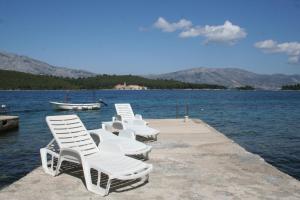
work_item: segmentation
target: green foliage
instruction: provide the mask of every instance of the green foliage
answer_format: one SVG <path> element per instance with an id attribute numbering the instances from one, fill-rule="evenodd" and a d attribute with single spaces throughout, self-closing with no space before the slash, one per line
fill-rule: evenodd
<path id="1" fill-rule="evenodd" d="M 87 78 L 81 78 L 75 79 L 41 75 L 35 75 L 26 73 L 11 71 L 4 70 L 0 70 L 0 89 L 29 89 L 27 90 L 36 89 L 55 89 L 53 90 L 62 89 L 112 89 L 115 85 L 126 82 L 128 84 L 135 84 L 148 87 L 150 89 L 226 89 L 226 87 L 218 85 L 202 84 L 198 84 L 186 83 L 178 81 L 172 80 L 156 80 L 144 78 L 139 76 L 129 75 L 109 75 L 105 74 Z"/>
<path id="2" fill-rule="evenodd" d="M 70 82 L 70 79 L 51 76 L 35 75 L 26 73 L 11 71 L 4 70 L 0 70 L 0 89 L 25 89 L 29 90 L 34 89 L 55 89 L 53 90 L 62 89 L 78 89 L 78 87 Z"/>
<path id="3" fill-rule="evenodd" d="M 254 90 L 255 88 L 251 86 L 247 85 L 246 86 L 236 87 L 237 90 Z"/>
<path id="4" fill-rule="evenodd" d="M 293 85 L 286 85 L 282 86 L 282 88 L 280 89 L 285 90 L 300 90 L 300 84 L 297 84 Z"/>

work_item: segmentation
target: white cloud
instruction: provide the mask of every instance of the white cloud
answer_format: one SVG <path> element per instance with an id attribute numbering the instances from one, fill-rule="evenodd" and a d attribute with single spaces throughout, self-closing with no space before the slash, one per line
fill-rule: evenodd
<path id="1" fill-rule="evenodd" d="M 173 32 L 179 30 L 181 31 L 179 35 L 179 37 L 183 38 L 196 37 L 202 36 L 202 37 L 206 38 L 206 42 L 220 42 L 224 43 L 233 44 L 237 42 L 237 41 L 246 37 L 247 35 L 246 31 L 242 28 L 237 25 L 232 24 L 230 21 L 226 21 L 223 25 L 212 26 L 208 25 L 202 26 L 192 26 L 192 22 L 188 20 L 184 19 L 182 19 L 177 22 L 172 23 L 167 21 L 167 20 L 162 17 L 159 17 L 157 21 L 154 23 L 154 27 L 160 29 L 164 32 Z"/>
<path id="2" fill-rule="evenodd" d="M 192 28 L 187 29 L 189 30 L 183 31 L 179 34 L 179 37 L 186 38 L 191 37 L 195 37 L 199 36 L 203 34 L 203 31 L 201 27 L 190 27 Z"/>
<path id="3" fill-rule="evenodd" d="M 277 41 L 271 40 L 264 40 L 266 41 L 261 41 L 254 44 L 255 47 L 263 50 L 264 52 L 269 53 L 283 53 L 287 55 L 288 57 L 288 61 L 289 63 L 300 64 L 300 43 L 298 42 L 292 42 L 278 43 Z"/>
<path id="4" fill-rule="evenodd" d="M 177 22 L 171 23 L 166 20 L 162 17 L 159 17 L 155 23 L 154 22 L 154 27 L 160 29 L 164 32 L 173 32 L 177 30 L 182 30 L 188 28 L 192 26 L 192 22 L 185 19 L 181 19 Z"/>
<path id="5" fill-rule="evenodd" d="M 242 28 L 238 26 L 233 24 L 229 21 L 225 21 L 224 25 L 220 25 L 214 26 L 206 25 L 203 27 L 198 26 L 198 27 L 188 29 L 188 30 L 181 32 L 179 36 L 183 38 L 193 37 L 202 36 L 206 38 L 206 42 L 220 42 L 232 44 L 236 43 L 237 41 L 246 37 L 247 35 L 246 31 Z"/>

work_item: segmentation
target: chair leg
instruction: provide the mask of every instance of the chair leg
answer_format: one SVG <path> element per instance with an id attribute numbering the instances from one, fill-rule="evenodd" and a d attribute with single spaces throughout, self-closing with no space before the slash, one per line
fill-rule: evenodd
<path id="1" fill-rule="evenodd" d="M 98 171 L 98 178 L 97 183 L 97 187 L 100 187 L 101 179 L 101 172 Z"/>
<path id="2" fill-rule="evenodd" d="M 45 148 L 41 148 L 43 149 L 40 149 L 41 160 L 42 162 L 42 166 L 44 170 L 44 172 L 53 176 L 57 175 L 56 174 L 53 168 L 54 163 L 52 162 L 54 162 L 54 158 L 55 158 L 53 154 L 47 152 L 49 151 Z M 48 153 L 51 157 L 51 167 L 48 167 L 48 162 L 47 157 Z"/>
<path id="3" fill-rule="evenodd" d="M 92 179 L 90 171 L 91 170 L 90 167 L 86 166 L 83 166 L 83 171 L 86 184 L 87 189 L 91 191 L 93 190 L 92 185 Z"/>
<path id="4" fill-rule="evenodd" d="M 149 180 L 149 175 L 150 174 L 146 175 L 145 176 L 141 178 L 141 182 L 143 182 L 147 183 Z"/>
<path id="5" fill-rule="evenodd" d="M 45 172 L 52 175 L 49 170 L 47 162 L 47 150 L 45 148 L 41 148 L 43 149 L 40 149 L 41 160 L 42 162 L 42 166 Z"/>
<path id="6" fill-rule="evenodd" d="M 106 189 L 100 187 L 101 180 L 99 179 L 99 175 L 101 179 L 101 171 L 98 171 L 98 178 L 97 185 L 95 185 L 92 183 L 92 179 L 91 172 L 90 173 L 91 168 L 90 167 L 83 164 L 83 171 L 86 185 L 87 189 L 88 190 L 96 194 L 103 196 L 107 195 L 109 191 L 109 188 L 107 191 L 107 187 L 110 187 L 110 183 L 108 182 Z"/>
<path id="7" fill-rule="evenodd" d="M 143 153 L 145 154 L 143 155 L 145 159 L 145 160 L 149 160 L 149 152 L 145 152 L 147 153 Z"/>
<path id="8" fill-rule="evenodd" d="M 110 186 L 112 181 L 109 177 L 108 180 L 107 185 L 105 191 L 105 195 L 108 195 L 110 188 Z"/>
<path id="9" fill-rule="evenodd" d="M 55 173 L 55 176 L 59 174 L 59 171 L 63 161 L 65 160 L 60 157 L 58 161 Z"/>

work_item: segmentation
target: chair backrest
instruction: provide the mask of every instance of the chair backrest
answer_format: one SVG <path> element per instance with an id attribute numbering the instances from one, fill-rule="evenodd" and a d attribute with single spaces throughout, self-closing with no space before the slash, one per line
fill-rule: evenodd
<path id="1" fill-rule="evenodd" d="M 86 129 L 84 125 L 80 119 L 77 115 L 60 115 L 56 116 L 48 116 L 46 117 L 46 121 L 57 143 L 60 148 L 75 148 L 81 151 L 81 152 L 84 156 L 88 156 L 96 153 L 100 151 L 99 150 L 94 142 L 92 138 Z"/>
<path id="2" fill-rule="evenodd" d="M 121 116 L 122 118 L 122 120 L 130 120 L 135 119 L 135 117 L 132 109 L 130 104 L 129 103 L 125 103 L 123 104 L 115 104 L 115 106 L 117 114 Z"/>

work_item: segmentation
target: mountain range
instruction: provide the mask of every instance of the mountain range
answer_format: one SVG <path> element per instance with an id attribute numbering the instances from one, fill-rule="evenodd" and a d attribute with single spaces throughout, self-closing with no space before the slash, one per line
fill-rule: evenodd
<path id="1" fill-rule="evenodd" d="M 0 69 L 5 70 L 9 70 L 22 72 L 34 74 L 39 75 L 48 75 L 73 78 L 85 77 L 96 76 L 93 73 L 81 70 L 76 70 L 68 68 L 54 66 L 38 60 L 25 56 L 18 55 L 10 53 L 2 52 L 0 52 Z"/>
<path id="2" fill-rule="evenodd" d="M 270 75 L 253 73 L 242 69 L 236 68 L 213 68 L 200 67 L 184 70 L 168 73 L 163 74 L 151 75 L 145 76 L 153 79 L 162 79 L 175 80 L 184 82 L 195 83 L 201 83 L 223 85 L 230 88 L 240 87 L 248 85 L 260 89 L 280 89 L 284 85 L 295 84 L 300 83 L 300 75 L 296 75 L 274 74 Z"/>
<path id="3" fill-rule="evenodd" d="M 280 89 L 284 85 L 296 84 L 300 83 L 300 75 L 295 75 L 275 74 L 269 75 L 263 74 L 259 74 L 237 68 L 215 68 L 199 67 L 170 73 L 151 75 L 144 75 L 144 77 L 154 79 L 161 79 L 174 80 L 191 83 L 208 84 L 221 85 L 232 88 L 248 85 L 260 89 Z M 54 66 L 44 62 L 24 56 L 4 52 L 0 52 L 0 69 L 5 70 L 9 70 L 41 75 L 49 75 L 61 77 L 77 78 L 82 77 L 89 77 L 96 76 L 96 74 L 86 71 Z"/>

